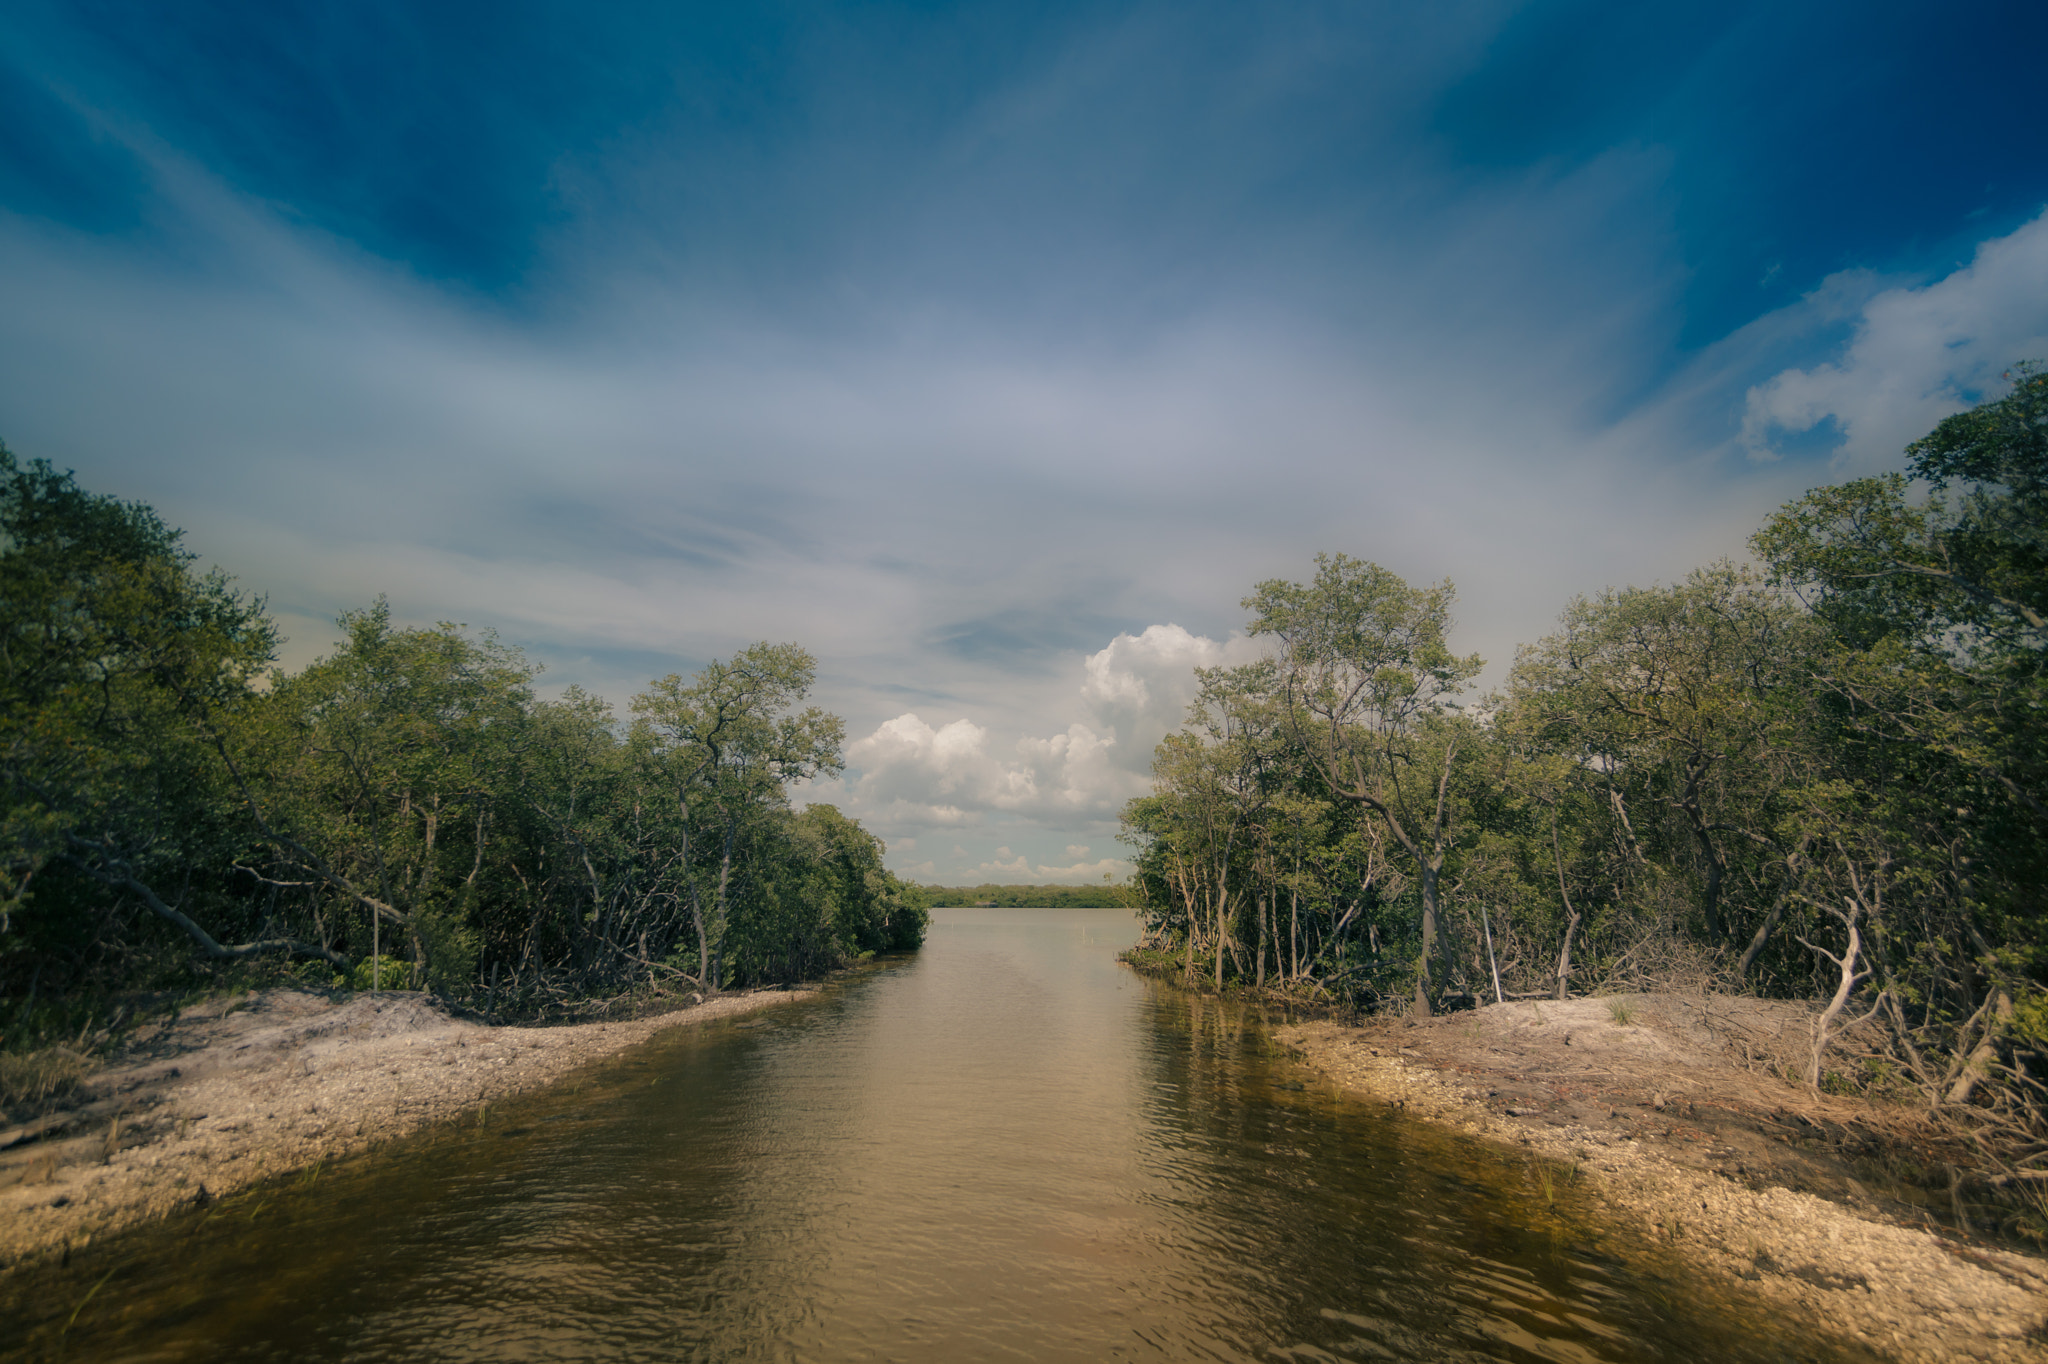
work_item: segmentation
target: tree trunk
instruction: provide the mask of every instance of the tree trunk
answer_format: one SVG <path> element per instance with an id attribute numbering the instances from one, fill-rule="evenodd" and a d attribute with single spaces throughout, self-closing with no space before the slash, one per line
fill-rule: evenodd
<path id="1" fill-rule="evenodd" d="M 1192 982 L 1198 923 L 1198 914 L 1192 886 L 1184 865 L 1176 856 L 1177 880 L 1187 921 L 1184 966 L 1184 979 L 1191 986 Z"/>
<path id="2" fill-rule="evenodd" d="M 1482 923 L 1485 934 L 1489 968 L 1492 980 L 1495 986 L 1497 1003 L 1505 1002 L 1496 956 L 1490 931 L 1490 916 L 1483 901 L 1481 905 Z"/>
<path id="3" fill-rule="evenodd" d="M 699 985 L 707 997 L 715 991 L 715 980 L 712 974 L 705 918 L 702 909 L 700 892 L 689 865 L 689 810 L 686 787 L 679 791 L 679 806 L 681 817 L 677 863 L 680 867 L 688 890 L 688 900 L 691 918 L 699 949 L 698 964 Z"/>
<path id="4" fill-rule="evenodd" d="M 1222 991 L 1224 958 L 1226 939 L 1226 922 L 1225 918 L 1229 893 L 1226 887 L 1220 889 L 1216 902 L 1216 930 L 1215 987 L 1220 997 Z"/>
<path id="5" fill-rule="evenodd" d="M 1433 1011 L 1433 986 L 1431 971 L 1438 944 L 1438 921 L 1437 908 L 1439 867 L 1432 862 L 1425 862 L 1421 869 L 1421 948 L 1418 961 L 1414 1004 L 1415 1012 L 1422 1017 L 1430 1017 Z"/>
<path id="6" fill-rule="evenodd" d="M 1260 989 L 1266 989 L 1266 897 L 1260 894 L 1260 952 L 1256 953 L 1260 961 L 1260 976 L 1256 978 L 1260 983 Z"/>
<path id="7" fill-rule="evenodd" d="M 1299 893 L 1298 885 L 1291 888 L 1290 929 L 1291 979 L 1299 979 L 1301 972 L 1299 918 Z"/>
<path id="8" fill-rule="evenodd" d="M 151 911 L 177 927 L 200 948 L 207 957 L 219 960 L 243 959 L 265 951 L 284 950 L 294 955 L 317 957 L 345 970 L 350 964 L 345 956 L 322 945 L 309 944 L 285 938 L 270 939 L 229 946 L 222 944 L 191 918 L 162 900 L 148 884 L 125 871 L 103 871 L 72 855 L 60 855 L 61 860 L 100 883 L 128 890 L 137 895 Z"/>
<path id="9" fill-rule="evenodd" d="M 1625 846 L 1630 857 L 1638 866 L 1646 866 L 1647 862 L 1643 855 L 1624 801 L 1619 789 L 1610 784 L 1608 788 L 1609 801 L 1623 833 Z"/>
<path id="10" fill-rule="evenodd" d="M 1448 787 L 1457 747 L 1453 744 L 1446 747 L 1431 834 L 1431 853 L 1426 859 L 1415 854 L 1420 850 L 1410 850 L 1421 868 L 1422 924 L 1422 950 L 1417 979 L 1416 1000 L 1417 1012 L 1426 1017 L 1431 1015 L 1433 1004 L 1433 991 L 1429 973 L 1431 960 L 1438 950 L 1439 928 L 1438 905 L 1440 872 L 1444 861 Z"/>
<path id="11" fill-rule="evenodd" d="M 1755 961 L 1770 939 L 1781 919 L 1785 905 L 1797 878 L 1798 868 L 1810 840 L 1802 837 L 1801 843 L 1785 859 L 1785 877 L 1770 909 L 1742 955 L 1737 968 L 1738 979 L 1746 978 Z"/>
<path id="12" fill-rule="evenodd" d="M 1862 906 L 1850 899 L 1846 913 L 1822 906 L 1830 915 L 1843 923 L 1846 931 L 1845 950 L 1839 955 L 1801 938 L 1803 944 L 1836 964 L 1840 973 L 1836 990 L 1827 1007 L 1813 1025 L 1814 1040 L 1809 1068 L 1808 1084 L 1817 1090 L 1820 1084 L 1823 1055 L 1831 1039 L 1833 1024 L 1843 1010 L 1855 985 L 1872 974 L 1870 969 L 1857 970 L 1862 944 L 1857 922 Z"/>
<path id="13" fill-rule="evenodd" d="M 701 904 L 701 898 L 696 882 L 692 879 L 688 881 L 690 914 L 699 949 L 698 966 L 699 985 L 708 995 L 710 991 L 709 980 L 709 956 L 706 926 Z"/>
<path id="14" fill-rule="evenodd" d="M 1736 973 L 1738 980 L 1746 979 L 1755 961 L 1768 942 L 1781 918 L 1789 888 L 1789 880 L 1787 886 L 1781 888 L 1765 918 L 1756 931 L 1738 963 Z"/>
<path id="15" fill-rule="evenodd" d="M 1718 946 L 1726 937 L 1720 913 L 1720 902 L 1726 871 L 1725 860 L 1720 851 L 1705 834 L 1701 833 L 1700 840 L 1706 850 L 1708 862 L 1707 879 L 1702 898 L 1702 905 L 1706 921 L 1706 928 L 1710 941 Z"/>
<path id="16" fill-rule="evenodd" d="M 1571 968 L 1571 952 L 1576 929 L 1582 917 L 1574 910 L 1569 915 L 1563 936 L 1557 968 L 1554 998 L 1560 1002 L 1569 999 L 1568 981 Z"/>
<path id="17" fill-rule="evenodd" d="M 1563 904 L 1568 916 L 1557 964 L 1555 998 L 1560 1001 L 1568 999 L 1568 983 L 1573 939 L 1581 917 L 1570 900 L 1561 852 L 1561 843 L 1558 836 L 1554 809 L 1551 819 L 1554 857 Z"/>
<path id="18" fill-rule="evenodd" d="M 1687 783 L 1682 800 L 1677 803 L 1687 817 L 1707 863 L 1706 882 L 1702 896 L 1702 908 L 1710 941 L 1718 948 L 1726 938 L 1720 911 L 1720 901 L 1727 870 L 1725 854 L 1714 839 L 1699 800 L 1699 786 L 1714 758 L 1710 754 L 1695 767 L 1689 765 Z"/>
<path id="19" fill-rule="evenodd" d="M 705 985 L 706 996 L 716 993 L 722 982 L 722 949 L 728 918 L 727 895 L 738 819 L 737 815 L 730 815 L 728 821 L 723 846 L 720 872 L 710 934 L 711 951 L 714 955 Z"/>
<path id="20" fill-rule="evenodd" d="M 1946 1097 L 1946 1103 L 1967 1104 L 1977 1085 L 1985 1079 L 1996 1056 L 2000 1021 L 2008 1021 L 2013 1017 L 2014 1009 L 2009 992 L 2001 987 L 1996 989 L 1980 1041 L 1972 1051 Z"/>

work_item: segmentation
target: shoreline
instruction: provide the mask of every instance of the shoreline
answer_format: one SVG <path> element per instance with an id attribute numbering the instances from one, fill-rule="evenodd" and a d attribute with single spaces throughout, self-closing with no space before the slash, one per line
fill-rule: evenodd
<path id="1" fill-rule="evenodd" d="M 1681 1000 L 1649 996 L 1616 1014 L 1609 1000 L 1500 1004 L 1427 1020 L 1379 1019 L 1357 1027 L 1331 1020 L 1271 1025 L 1276 1042 L 1337 1090 L 1550 1166 L 1616 1230 L 1653 1255 L 1815 1325 L 1845 1341 L 1902 1361 L 2048 1361 L 2048 1261 L 1910 1224 L 1912 1208 L 1872 1193 L 1841 1165 L 1800 1151 L 1800 1139 L 1767 1129 L 1797 1130 L 1796 1107 L 1815 1108 L 1789 1084 L 1731 1066 Z"/>
<path id="2" fill-rule="evenodd" d="M 1799 1148 L 1794 1123 L 1854 1119 L 1847 1106 L 1731 1064 L 1705 1004 L 1664 995 L 1504 1004 L 1423 1020 L 1381 1018 L 1356 1026 L 1332 1019 L 1268 1025 L 1273 1041 L 1337 1091 L 1483 1143 L 1569 1184 L 1599 1222 L 1648 1259 L 1885 1357 L 1906 1361 L 2048 1361 L 2048 1262 L 1914 1223 L 1915 1209 L 1860 1184 L 1851 1166 Z M 396 992 L 336 998 L 285 988 L 209 1003 L 134 1036 L 122 1054 L 83 1082 L 61 1111 L 0 1133 L 0 1276 L 45 1262 L 174 1213 L 476 1113 L 492 1103 L 546 1087 L 672 1029 L 737 1017 L 818 993 L 812 988 L 741 993 L 635 1020 L 546 1027 L 497 1026 L 455 1017 L 427 996 Z"/>
<path id="3" fill-rule="evenodd" d="M 170 1024 L 141 1029 L 115 1058 L 85 1079 L 63 1105 L 35 1121 L 0 1131 L 0 1274 L 6 1274 L 272 1179 L 367 1150 L 554 1082 L 671 1029 L 730 1018 L 817 994 L 808 988 L 736 993 L 633 1020 L 538 1027 L 494 1025 L 456 1017 L 427 996 L 403 991 L 336 998 L 290 988 L 265 990 L 188 1009 Z"/>

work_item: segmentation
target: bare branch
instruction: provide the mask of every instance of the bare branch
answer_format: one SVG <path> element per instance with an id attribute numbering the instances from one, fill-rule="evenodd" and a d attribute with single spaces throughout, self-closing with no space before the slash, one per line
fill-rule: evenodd
<path id="1" fill-rule="evenodd" d="M 153 888 L 134 875 L 124 862 L 112 856 L 106 846 L 74 835 L 67 836 L 72 845 L 99 854 L 108 864 L 103 868 L 71 853 L 59 854 L 61 860 L 95 880 L 133 893 L 153 912 L 179 928 L 210 958 L 225 960 L 242 959 L 268 951 L 287 950 L 294 955 L 317 957 L 345 970 L 350 964 L 347 957 L 326 947 L 286 938 L 268 939 L 230 946 L 221 944 L 200 925 L 179 910 L 163 901 Z"/>

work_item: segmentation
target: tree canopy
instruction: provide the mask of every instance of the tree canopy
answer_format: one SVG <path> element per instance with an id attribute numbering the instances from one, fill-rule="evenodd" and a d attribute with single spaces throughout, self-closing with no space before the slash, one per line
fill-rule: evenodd
<path id="1" fill-rule="evenodd" d="M 808 975 L 869 953 L 916 947 L 927 923 L 922 896 L 883 868 L 881 842 L 830 807 L 792 808 L 797 783 L 838 769 L 843 727 L 837 716 L 803 705 L 816 665 L 799 645 L 758 643 L 687 678 L 671 673 L 634 698 L 630 724 L 575 688 L 553 702 L 536 697 L 536 668 L 517 649 L 454 624 L 401 628 L 383 598 L 340 617 L 341 645 L 293 674 L 272 667 L 278 636 L 262 605 L 218 574 L 197 573 L 178 536 L 146 507 L 82 490 L 72 476 L 0 451 L 0 867 L 0 991 L 16 1001 L 9 1041 L 30 1041 L 81 1000 L 195 980 L 233 963 L 262 959 L 316 983 L 423 987 L 507 1016 L 576 1008 L 578 1000 L 649 986 L 705 991 Z"/>
<path id="2" fill-rule="evenodd" d="M 2048 690 L 2048 374 L 2020 365 L 2006 395 L 1949 418 L 1907 448 L 1899 471 L 1813 490 L 1770 516 L 1752 540 L 1756 567 L 1719 561 L 1666 586 L 1611 588 L 1571 600 L 1555 626 L 1521 651 L 1500 694 L 1465 698 L 1480 662 L 1452 648 L 1451 584 L 1414 588 L 1386 567 L 1339 554 L 1318 555 L 1310 582 L 1260 582 L 1245 600 L 1251 634 L 1274 645 L 1263 665 L 1201 675 L 1185 726 L 1158 747 L 1152 791 L 1123 814 L 1150 920 L 1142 958 L 1221 988 L 1266 985 L 1361 1007 L 1432 1010 L 1506 998 L 1652 986 L 1744 990 L 1823 1001 L 1800 1073 L 1810 1084 L 1909 1091 L 1969 1127 L 2008 1179 L 2033 1179 L 2048 1097 L 2039 1063 L 2048 1050 Z M 1854 1016 L 1882 1020 L 1890 1040 L 1876 1051 L 1841 1052 L 1836 1039 Z"/>

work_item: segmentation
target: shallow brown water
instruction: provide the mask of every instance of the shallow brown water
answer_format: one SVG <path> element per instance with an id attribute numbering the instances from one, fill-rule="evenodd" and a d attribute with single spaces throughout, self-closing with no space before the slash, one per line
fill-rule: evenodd
<path id="1" fill-rule="evenodd" d="M 1113 960 L 1136 928 L 1112 911 L 940 910 L 925 950 L 838 983 L 817 1000 L 661 1038 L 576 1085 L 491 1110 L 486 1123 L 440 1134 L 170 1223 L 0 1287 L 0 1356 L 87 1360 L 863 1360 L 1356 1359 L 1644 1360 L 1841 1358 L 1731 1304 L 1705 1300 L 1609 1255 L 1555 1180 L 1553 1205 L 1528 1167 L 1309 1087 L 1241 1015 L 1136 977 Z"/>

